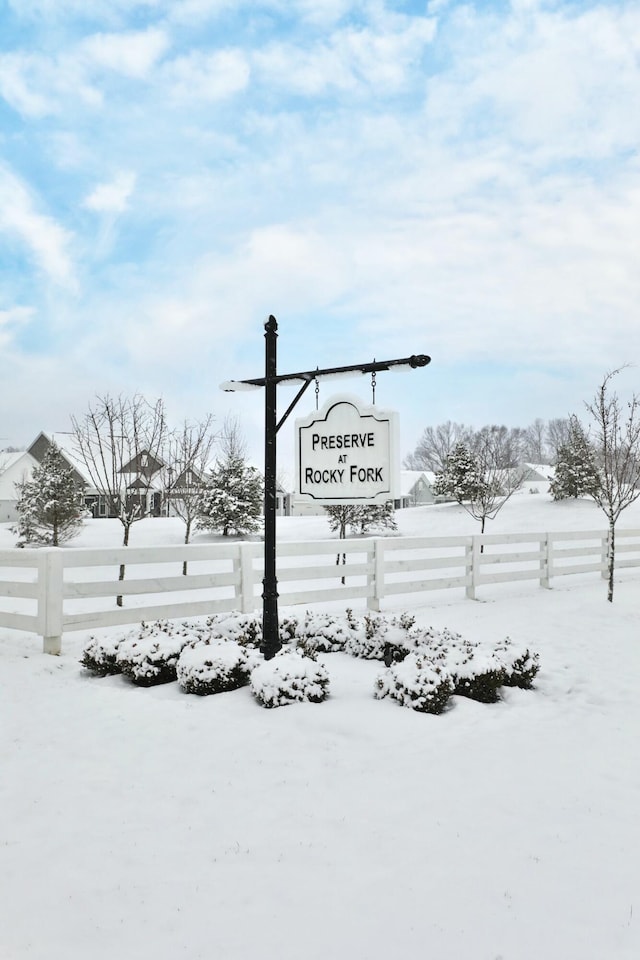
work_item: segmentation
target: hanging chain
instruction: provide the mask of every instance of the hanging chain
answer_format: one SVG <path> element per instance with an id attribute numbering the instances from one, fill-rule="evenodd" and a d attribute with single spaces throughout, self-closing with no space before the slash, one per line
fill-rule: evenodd
<path id="1" fill-rule="evenodd" d="M 374 370 L 371 375 L 372 400 L 372 405 L 375 405 L 376 380 L 376 371 Z M 375 363 L 375 358 L 374 361 Z"/>
<path id="2" fill-rule="evenodd" d="M 319 402 L 319 396 L 320 388 L 319 383 L 319 379 L 316 375 L 315 382 L 315 394 L 316 410 L 318 410 Z"/>

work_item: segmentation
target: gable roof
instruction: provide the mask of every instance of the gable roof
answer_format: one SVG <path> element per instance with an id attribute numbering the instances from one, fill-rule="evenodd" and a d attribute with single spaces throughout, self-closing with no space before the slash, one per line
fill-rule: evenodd
<path id="1" fill-rule="evenodd" d="M 400 473 L 400 495 L 404 497 L 410 496 L 421 480 L 425 483 L 427 488 L 431 487 L 435 479 L 435 474 L 429 471 L 402 470 Z"/>
<path id="2" fill-rule="evenodd" d="M 50 433 L 41 431 L 28 448 L 28 452 L 38 463 L 42 462 L 46 453 L 52 444 L 56 446 L 69 466 L 75 473 L 76 479 L 88 486 L 92 486 L 86 467 L 76 453 L 71 443 L 71 433 Z"/>

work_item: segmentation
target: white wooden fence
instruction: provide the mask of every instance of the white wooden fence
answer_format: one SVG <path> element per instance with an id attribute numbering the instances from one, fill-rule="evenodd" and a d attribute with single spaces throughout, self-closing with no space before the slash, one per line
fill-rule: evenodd
<path id="1" fill-rule="evenodd" d="M 198 545 L 116 549 L 56 548 L 0 551 L 0 626 L 40 634 L 46 653 L 60 653 L 63 633 L 166 618 L 186 618 L 234 610 L 249 612 L 261 607 L 263 545 L 254 542 L 223 545 Z M 535 579 L 544 588 L 556 577 L 595 572 L 607 575 L 608 533 L 599 530 L 546 533 L 506 534 L 459 537 L 413 537 L 278 543 L 278 586 L 281 606 L 362 600 L 370 610 L 378 610 L 384 598 L 459 588 L 472 600 L 485 585 Z M 616 569 L 640 566 L 640 530 L 616 530 Z M 126 563 L 126 579 L 118 581 L 119 564 Z M 182 575 L 182 563 L 188 560 L 188 575 Z M 116 606 L 115 597 L 123 596 L 123 606 Z"/>

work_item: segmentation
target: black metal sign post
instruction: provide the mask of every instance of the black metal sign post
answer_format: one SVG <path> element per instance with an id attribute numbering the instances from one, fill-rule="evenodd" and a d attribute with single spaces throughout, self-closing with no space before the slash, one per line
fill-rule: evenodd
<path id="1" fill-rule="evenodd" d="M 238 381 L 231 381 L 221 384 L 221 388 L 229 393 L 238 390 L 265 387 L 265 451 L 264 488 L 264 550 L 263 609 L 262 625 L 263 637 L 261 650 L 266 660 L 273 658 L 280 649 L 276 563 L 276 502 L 277 492 L 276 469 L 277 465 L 276 448 L 276 435 L 311 382 L 324 378 L 335 377 L 342 375 L 375 373 L 397 367 L 419 368 L 430 364 L 430 357 L 423 354 L 413 355 L 408 358 L 297 372 L 292 374 L 277 375 L 277 321 L 271 314 L 265 324 L 265 377 Z M 280 420 L 277 420 L 277 387 L 279 383 L 301 383 L 300 389 Z"/>

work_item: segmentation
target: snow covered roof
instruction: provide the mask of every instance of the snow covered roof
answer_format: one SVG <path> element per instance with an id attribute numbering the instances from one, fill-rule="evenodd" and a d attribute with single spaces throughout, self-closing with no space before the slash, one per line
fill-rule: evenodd
<path id="1" fill-rule="evenodd" d="M 523 469 L 537 475 L 540 480 L 552 480 L 555 475 L 555 467 L 547 464 L 538 464 L 526 462 L 521 465 Z M 536 479 L 532 476 L 528 476 L 528 479 Z"/>
<path id="2" fill-rule="evenodd" d="M 37 461 L 26 451 L 8 452 L 0 451 L 0 500 L 16 500 L 15 483 L 30 477 L 34 469 L 37 465 Z"/>
<path id="3" fill-rule="evenodd" d="M 9 469 L 17 462 L 25 456 L 29 456 L 27 451 L 13 451 L 9 452 L 5 451 L 0 451 L 0 474 L 8 469 Z"/>
<path id="4" fill-rule="evenodd" d="M 435 478 L 435 473 L 428 471 L 401 470 L 400 475 L 400 496 L 409 496 L 422 478 L 429 487 L 433 485 Z"/>
<path id="5" fill-rule="evenodd" d="M 29 451 L 34 451 L 34 455 L 38 458 L 35 452 L 42 443 L 41 437 L 47 445 L 54 443 L 60 451 L 69 464 L 80 476 L 88 486 L 92 485 L 86 466 L 78 455 L 73 444 L 73 434 L 66 432 L 52 432 L 42 431 L 30 446 Z"/>

